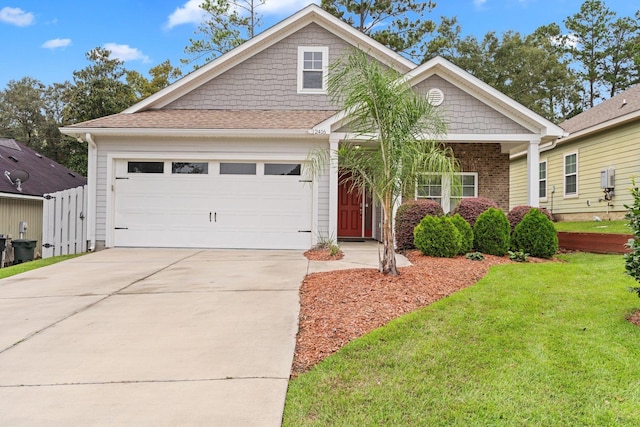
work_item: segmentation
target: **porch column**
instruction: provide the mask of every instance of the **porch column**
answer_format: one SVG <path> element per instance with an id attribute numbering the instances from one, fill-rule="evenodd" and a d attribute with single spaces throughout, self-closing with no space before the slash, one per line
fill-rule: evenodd
<path id="1" fill-rule="evenodd" d="M 534 207 L 539 207 L 539 149 L 540 139 L 530 140 L 527 153 L 527 205 Z"/>
<path id="2" fill-rule="evenodd" d="M 337 239 L 338 237 L 337 233 L 338 227 L 337 221 L 338 211 L 338 163 L 337 154 L 339 142 L 339 136 L 333 134 L 330 136 L 329 159 L 329 228 L 327 237 Z"/>

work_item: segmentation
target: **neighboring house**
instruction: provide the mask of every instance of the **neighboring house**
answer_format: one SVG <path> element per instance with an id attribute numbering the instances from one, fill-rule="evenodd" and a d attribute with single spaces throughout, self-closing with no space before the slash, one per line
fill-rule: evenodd
<path id="1" fill-rule="evenodd" d="M 552 143 L 540 146 L 540 153 L 538 182 L 540 195 L 539 204 L 550 209 L 558 220 L 591 220 L 596 216 L 602 219 L 622 219 L 626 211 L 624 205 L 634 203 L 630 191 L 632 179 L 640 177 L 640 85 L 637 85 L 560 124 L 568 135 Z M 512 156 L 511 194 L 510 199 L 511 207 L 527 203 L 525 188 L 526 160 L 522 154 Z"/>
<path id="2" fill-rule="evenodd" d="M 508 208 L 509 189 L 509 152 L 525 149 L 533 155 L 531 174 L 537 176 L 537 144 L 551 142 L 563 132 L 561 129 L 440 57 L 418 66 L 312 4 L 282 22 L 148 98 L 119 114 L 65 127 L 62 132 L 89 142 L 89 184 L 88 233 L 92 245 L 103 246 L 259 248 L 309 248 L 321 238 L 379 237 L 380 210 L 357 193 L 348 194 L 346 186 L 341 184 L 335 163 L 312 181 L 307 173 L 309 154 L 315 150 L 329 150 L 332 154 L 348 136 L 348 122 L 327 97 L 326 80 L 329 63 L 357 48 L 366 51 L 372 59 L 401 72 L 419 93 L 429 97 L 443 112 L 449 122 L 448 140 L 462 166 L 465 197 L 485 196 Z M 431 177 L 416 190 L 416 196 L 438 199 L 446 208 L 452 205 L 446 183 L 439 182 L 439 177 Z M 538 199 L 535 185 L 530 199 Z"/>
<path id="3" fill-rule="evenodd" d="M 43 195 L 85 185 L 87 179 L 56 162 L 11 139 L 0 138 L 0 234 L 18 239 L 20 222 L 27 222 L 27 229 L 24 238 L 38 241 L 35 252 L 41 254 L 43 215 Z M 17 171 L 25 171 L 29 177 L 26 181 L 20 183 L 20 188 L 10 180 L 8 175 L 15 176 Z"/>

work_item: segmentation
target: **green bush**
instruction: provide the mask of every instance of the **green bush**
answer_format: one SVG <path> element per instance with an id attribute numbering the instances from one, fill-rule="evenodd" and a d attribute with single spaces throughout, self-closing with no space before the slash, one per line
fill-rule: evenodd
<path id="1" fill-rule="evenodd" d="M 450 217 L 443 217 L 425 216 L 416 227 L 414 231 L 414 240 L 416 248 L 420 250 L 424 255 L 436 257 L 453 257 L 459 253 L 461 242 L 461 238 L 460 233 Z"/>
<path id="2" fill-rule="evenodd" d="M 395 216 L 395 227 L 396 247 L 398 251 L 415 249 L 414 240 L 414 229 L 424 217 L 428 215 L 437 216 L 442 216 L 444 213 L 440 204 L 431 200 L 411 200 L 402 204 L 398 209 Z"/>
<path id="3" fill-rule="evenodd" d="M 473 230 L 469 223 L 459 214 L 456 214 L 451 218 L 453 223 L 458 230 L 461 236 L 461 246 L 458 254 L 465 254 L 471 251 L 473 247 L 474 237 Z"/>
<path id="4" fill-rule="evenodd" d="M 640 283 L 640 189 L 636 184 L 635 179 L 632 179 L 632 185 L 631 194 L 633 198 L 633 205 L 623 205 L 628 211 L 625 216 L 632 231 L 634 236 L 628 241 L 627 246 L 631 252 L 624 255 L 626 273 Z M 636 293 L 640 298 L 640 287 L 631 287 L 629 290 Z"/>
<path id="5" fill-rule="evenodd" d="M 527 253 L 531 256 L 545 258 L 551 258 L 558 251 L 558 240 L 557 233 L 553 224 L 545 214 L 537 209 L 533 208 L 525 215 L 520 223 L 514 228 L 511 244 L 511 248 L 515 251 L 522 251 Z"/>
<path id="6" fill-rule="evenodd" d="M 504 256 L 510 248 L 510 224 L 506 216 L 502 210 L 491 207 L 478 217 L 474 226 L 474 245 L 475 249 L 485 254 L 500 256 Z"/>

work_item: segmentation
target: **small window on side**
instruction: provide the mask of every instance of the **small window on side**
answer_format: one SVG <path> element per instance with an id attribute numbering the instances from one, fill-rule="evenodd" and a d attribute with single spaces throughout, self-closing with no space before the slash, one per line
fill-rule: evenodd
<path id="1" fill-rule="evenodd" d="M 264 173 L 266 175 L 276 175 L 301 176 L 301 164 L 272 164 L 266 163 Z"/>
<path id="2" fill-rule="evenodd" d="M 220 163 L 220 175 L 256 175 L 256 163 Z"/>
<path id="3" fill-rule="evenodd" d="M 160 162 L 156 161 L 155 162 L 143 161 L 129 161 L 127 167 L 128 173 L 141 173 L 156 174 L 160 174 L 164 173 L 164 162 Z"/>
<path id="4" fill-rule="evenodd" d="M 204 162 L 172 162 L 172 174 L 208 174 L 208 163 Z"/>
<path id="5" fill-rule="evenodd" d="M 326 75 L 328 67 L 328 47 L 304 47 L 302 46 L 298 48 L 298 93 L 326 93 Z"/>

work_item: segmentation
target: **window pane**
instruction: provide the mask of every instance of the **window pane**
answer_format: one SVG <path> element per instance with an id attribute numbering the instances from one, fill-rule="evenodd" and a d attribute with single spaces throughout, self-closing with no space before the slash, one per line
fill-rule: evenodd
<path id="1" fill-rule="evenodd" d="M 539 164 L 539 179 L 546 179 L 546 162 L 543 162 Z"/>
<path id="2" fill-rule="evenodd" d="M 304 61 L 312 61 L 313 59 L 313 52 L 304 52 Z"/>
<path id="3" fill-rule="evenodd" d="M 303 71 L 303 89 L 323 89 L 323 73 L 320 71 Z"/>
<path id="4" fill-rule="evenodd" d="M 220 163 L 220 174 L 243 175 L 256 175 L 256 163 Z"/>
<path id="5" fill-rule="evenodd" d="M 161 174 L 164 173 L 164 162 L 128 162 L 128 173 L 157 173 Z"/>
<path id="6" fill-rule="evenodd" d="M 546 198 L 546 180 L 543 180 L 539 181 L 539 197 L 542 198 Z"/>
<path id="7" fill-rule="evenodd" d="M 576 175 L 570 175 L 565 177 L 565 194 L 575 194 L 577 191 L 577 179 Z"/>
<path id="8" fill-rule="evenodd" d="M 473 175 L 463 175 L 462 178 L 462 185 L 465 186 L 475 186 L 475 176 Z"/>
<path id="9" fill-rule="evenodd" d="M 265 175 L 294 175 L 298 176 L 301 175 L 301 164 L 265 164 L 265 172 L 264 170 Z"/>
<path id="10" fill-rule="evenodd" d="M 475 195 L 475 187 L 471 187 L 463 186 L 462 191 L 462 196 L 465 197 L 474 197 Z"/>
<path id="11" fill-rule="evenodd" d="M 172 174 L 208 174 L 208 163 L 204 162 L 172 162 Z"/>
<path id="12" fill-rule="evenodd" d="M 565 158 L 565 174 L 571 174 L 576 173 L 577 169 L 576 170 L 577 162 L 576 156 L 577 155 L 573 154 L 566 157 Z"/>

